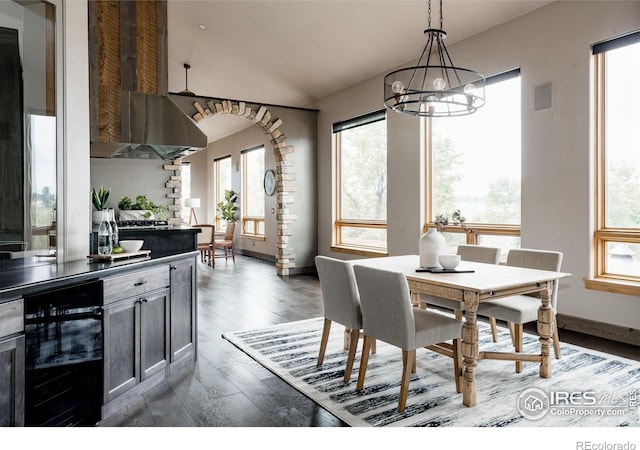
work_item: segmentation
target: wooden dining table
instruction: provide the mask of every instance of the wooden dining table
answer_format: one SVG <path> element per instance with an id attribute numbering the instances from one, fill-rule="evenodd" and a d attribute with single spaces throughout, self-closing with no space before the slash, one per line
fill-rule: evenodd
<path id="1" fill-rule="evenodd" d="M 475 368 L 479 360 L 486 359 L 539 362 L 539 373 L 541 378 L 549 378 L 552 374 L 550 353 L 551 337 L 553 333 L 555 315 L 550 303 L 554 281 L 572 276 L 568 273 L 524 268 L 509 266 L 462 261 L 454 273 L 436 273 L 416 271 L 419 267 L 419 255 L 397 256 L 351 260 L 352 264 L 405 273 L 413 300 L 416 305 L 419 294 L 426 294 L 464 302 L 465 308 L 461 331 L 463 363 L 462 383 L 463 405 L 476 406 L 476 391 Z M 480 303 L 510 296 L 539 293 L 541 302 L 537 320 L 537 330 L 539 335 L 540 353 L 492 352 L 480 352 L 478 346 L 478 334 L 477 311 Z"/>

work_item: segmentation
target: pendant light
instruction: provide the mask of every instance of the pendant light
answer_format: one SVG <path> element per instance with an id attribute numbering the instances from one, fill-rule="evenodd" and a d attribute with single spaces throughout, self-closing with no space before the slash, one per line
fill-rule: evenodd
<path id="1" fill-rule="evenodd" d="M 396 70 L 386 75 L 384 79 L 384 103 L 387 108 L 404 114 L 427 117 L 443 117 L 467 115 L 473 113 L 485 103 L 485 77 L 476 71 L 455 66 L 444 43 L 447 34 L 442 28 L 443 19 L 442 0 L 440 0 L 440 28 L 431 28 L 431 0 L 428 0 L 428 25 L 424 33 L 427 37 L 427 42 L 415 66 Z"/>
<path id="2" fill-rule="evenodd" d="M 188 70 L 192 67 L 188 64 L 184 62 L 183 66 L 185 70 L 185 89 L 180 92 L 179 93 L 183 95 L 194 96 L 196 96 L 196 94 L 189 90 L 188 87 Z"/>

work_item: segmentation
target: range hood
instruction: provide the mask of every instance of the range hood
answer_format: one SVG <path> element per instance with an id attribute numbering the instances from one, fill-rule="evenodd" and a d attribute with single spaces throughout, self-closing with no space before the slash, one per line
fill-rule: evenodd
<path id="1" fill-rule="evenodd" d="M 91 142 L 91 156 L 105 158 L 128 158 L 145 159 L 158 158 L 166 160 L 171 160 L 182 157 L 203 149 L 207 147 L 207 137 L 189 117 L 167 96 L 131 91 L 121 91 L 120 126 L 120 136 L 107 142 Z"/>

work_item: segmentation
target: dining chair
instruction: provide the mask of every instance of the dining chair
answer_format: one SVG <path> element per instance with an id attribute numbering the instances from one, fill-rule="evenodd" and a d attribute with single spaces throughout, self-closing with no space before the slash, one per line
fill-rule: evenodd
<path id="1" fill-rule="evenodd" d="M 201 232 L 197 234 L 197 248 L 200 252 L 201 262 L 206 262 L 213 267 L 215 267 L 215 262 L 213 256 L 214 251 L 213 247 L 215 231 L 215 226 L 208 224 L 195 224 L 192 228 L 200 228 Z"/>
<path id="2" fill-rule="evenodd" d="M 354 271 L 358 290 L 360 295 L 363 324 L 364 341 L 356 390 L 363 390 L 369 355 L 369 347 L 373 339 L 379 340 L 400 348 L 402 352 L 403 366 L 398 407 L 398 412 L 404 412 L 406 405 L 411 374 L 416 371 L 416 348 L 424 347 L 453 358 L 456 391 L 460 393 L 461 363 L 462 357 L 459 342 L 461 334 L 461 325 L 459 321 L 442 313 L 413 307 L 406 277 L 403 273 L 388 271 L 354 264 Z M 444 341 L 453 340 L 452 345 Z"/>
<path id="3" fill-rule="evenodd" d="M 478 308 L 478 315 L 506 321 L 510 331 L 513 344 L 516 352 L 522 352 L 523 344 L 523 324 L 530 322 L 537 321 L 540 304 L 540 295 L 536 293 L 528 295 L 518 295 L 481 303 Z M 559 271 L 561 267 L 563 256 L 561 252 L 530 249 L 511 249 L 507 256 L 506 266 L 511 266 L 552 271 Z M 556 316 L 558 291 L 558 279 L 553 284 L 553 288 L 550 301 L 553 312 L 553 329 L 552 340 L 556 359 L 560 359 L 560 351 Z M 516 372 L 520 373 L 522 369 L 522 361 L 516 361 Z"/>
<path id="4" fill-rule="evenodd" d="M 457 254 L 461 256 L 461 261 L 466 261 L 493 264 L 498 264 L 500 257 L 500 248 L 474 245 L 459 245 L 457 249 Z M 464 307 L 464 301 L 457 301 L 435 296 L 420 294 L 419 301 L 421 305 L 426 304 L 454 310 L 456 319 L 461 320 Z M 497 331 L 495 331 L 496 338 L 497 340 Z"/>
<path id="5" fill-rule="evenodd" d="M 317 364 L 317 366 L 322 366 L 332 322 L 336 322 L 344 326 L 350 335 L 350 341 L 348 347 L 347 365 L 345 371 L 344 380 L 345 384 L 350 380 L 362 326 L 362 319 L 360 299 L 351 263 L 333 258 L 319 255 L 314 258 L 320 282 L 324 311 L 324 324 Z"/>
<path id="6" fill-rule="evenodd" d="M 213 253 L 214 258 L 220 258 L 224 257 L 226 261 L 230 255 L 231 256 L 235 265 L 235 247 L 234 240 L 235 222 L 228 222 L 226 226 L 225 232 L 223 240 L 215 240 L 213 246 Z M 216 249 L 220 249 L 224 252 L 216 254 L 215 251 Z"/>

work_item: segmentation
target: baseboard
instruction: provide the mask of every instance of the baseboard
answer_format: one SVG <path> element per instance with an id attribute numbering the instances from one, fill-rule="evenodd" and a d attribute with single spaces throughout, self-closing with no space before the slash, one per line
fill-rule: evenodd
<path id="1" fill-rule="evenodd" d="M 596 321 L 560 314 L 556 316 L 559 330 L 565 329 L 589 335 L 638 346 L 640 346 L 640 330 L 632 328 L 624 327 Z"/>
<path id="2" fill-rule="evenodd" d="M 237 249 L 236 253 L 246 256 L 274 263 L 276 263 L 276 259 L 273 255 L 269 255 L 251 251 L 252 250 L 241 249 Z M 310 266 L 308 267 L 298 267 L 289 269 L 289 275 L 313 274 L 317 272 L 315 266 Z"/>
<path id="3" fill-rule="evenodd" d="M 275 263 L 276 259 L 274 255 L 269 255 L 245 249 L 237 249 L 235 253 L 255 258 Z"/>

